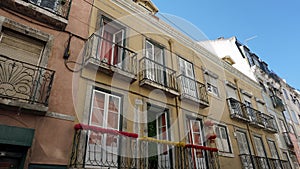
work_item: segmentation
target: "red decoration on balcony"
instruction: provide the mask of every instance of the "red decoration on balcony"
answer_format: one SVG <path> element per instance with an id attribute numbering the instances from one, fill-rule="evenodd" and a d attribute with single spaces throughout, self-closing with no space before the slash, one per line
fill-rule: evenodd
<path id="1" fill-rule="evenodd" d="M 80 124 L 76 124 L 74 127 L 75 130 L 88 130 L 96 132 L 111 134 L 116 135 L 120 135 L 129 137 L 134 138 L 138 138 L 138 134 L 134 133 L 125 132 L 123 131 L 119 131 L 111 129 L 101 128 L 102 127 L 93 126 L 82 124 L 78 123 Z"/>
<path id="2" fill-rule="evenodd" d="M 212 135 L 207 135 L 208 140 L 213 140 L 217 138 L 217 135 L 215 134 L 210 134 Z"/>
<path id="3" fill-rule="evenodd" d="M 190 144 L 188 144 L 187 143 L 186 148 L 192 148 L 197 149 L 210 151 L 215 152 L 216 152 L 219 150 L 216 148 L 203 146 Z"/>

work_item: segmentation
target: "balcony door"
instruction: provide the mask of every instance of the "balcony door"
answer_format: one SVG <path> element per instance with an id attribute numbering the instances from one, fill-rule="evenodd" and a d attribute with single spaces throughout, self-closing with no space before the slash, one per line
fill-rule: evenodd
<path id="1" fill-rule="evenodd" d="M 163 141 L 164 140 L 169 140 L 169 136 L 168 125 L 169 124 L 168 119 L 168 110 L 158 107 L 152 105 L 151 107 L 149 104 L 148 108 L 149 107 L 147 114 L 147 121 L 148 137 L 151 137 L 155 139 Z M 148 162 L 149 168 L 153 169 L 164 168 L 171 168 L 172 166 L 172 155 L 170 148 L 167 144 L 159 143 L 155 143 L 149 142 L 148 145 Z"/>
<path id="2" fill-rule="evenodd" d="M 165 85 L 165 74 L 164 57 L 163 48 L 150 41 L 146 40 L 146 48 L 145 52 L 147 60 L 146 63 L 146 77 L 151 80 L 163 85 Z"/>
<path id="3" fill-rule="evenodd" d="M 120 25 L 108 20 L 109 19 L 102 18 L 101 23 L 100 37 L 101 36 L 99 43 L 101 44 L 98 47 L 98 59 L 103 63 L 116 66 L 121 68 L 122 66 L 122 62 L 124 54 L 124 49 L 123 51 L 124 44 L 125 28 L 121 26 Z"/>
<path id="4" fill-rule="evenodd" d="M 187 61 L 182 58 L 179 57 L 179 64 L 181 76 L 181 83 L 182 89 L 180 90 L 183 90 L 184 94 L 189 94 L 187 95 L 191 96 L 195 98 L 198 98 L 197 94 L 195 78 L 194 73 L 193 65 L 192 63 Z"/>
<path id="5" fill-rule="evenodd" d="M 257 166 L 258 164 L 258 168 L 263 169 L 269 169 L 268 163 L 267 161 L 265 149 L 262 141 L 262 138 L 257 136 L 254 136 L 254 141 L 257 154 L 256 161 Z"/>
<path id="6" fill-rule="evenodd" d="M 186 127 L 188 132 L 188 138 L 187 142 L 190 144 L 203 146 L 204 144 L 204 139 L 203 134 L 201 121 L 197 119 L 193 119 L 187 118 L 186 125 L 188 126 Z M 198 169 L 206 169 L 208 168 L 206 155 L 205 151 L 198 149 L 191 149 L 191 154 L 190 154 L 192 158 L 188 160 L 192 160 L 193 168 Z"/>
<path id="7" fill-rule="evenodd" d="M 244 169 L 254 169 L 253 160 L 251 154 L 250 148 L 246 133 L 241 131 L 236 131 L 236 137 L 238 145 L 240 156 L 239 154 L 243 168 Z"/>
<path id="8" fill-rule="evenodd" d="M 93 93 L 91 109 L 90 120 L 89 124 L 96 127 L 106 129 L 115 130 L 119 130 L 120 128 L 121 101 L 120 97 L 112 94 L 96 90 L 93 90 Z M 88 144 L 86 152 L 86 161 L 87 161 L 86 165 L 93 165 L 92 163 L 88 164 L 93 160 L 98 161 L 106 161 L 109 163 L 117 163 L 118 159 L 118 151 L 120 148 L 119 141 L 119 137 L 112 133 L 96 132 L 88 131 Z M 102 165 L 107 165 L 103 163 Z"/>

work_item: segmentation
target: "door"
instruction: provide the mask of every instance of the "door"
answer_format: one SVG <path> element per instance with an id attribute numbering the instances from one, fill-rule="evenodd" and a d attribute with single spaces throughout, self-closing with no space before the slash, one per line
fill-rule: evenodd
<path id="1" fill-rule="evenodd" d="M 163 49 L 160 47 L 147 40 L 146 43 L 146 57 L 147 59 L 145 65 L 146 63 L 145 69 L 146 67 L 146 75 L 147 79 L 149 79 L 162 85 L 165 85 L 165 69 L 164 64 Z"/>
<path id="2" fill-rule="evenodd" d="M 94 90 L 93 93 L 90 120 L 89 124 L 96 127 L 106 129 L 114 130 L 118 131 L 120 129 L 121 99 L 119 96 L 96 90 Z M 86 165 L 93 165 L 93 163 L 98 162 L 100 166 L 108 165 L 104 163 L 106 161 L 113 166 L 118 163 L 118 156 L 120 148 L 119 140 L 119 136 L 111 132 L 100 132 L 88 131 L 88 142 L 86 154 Z"/>
<path id="3" fill-rule="evenodd" d="M 203 137 L 201 121 L 200 120 L 192 119 L 187 119 L 188 140 L 189 145 L 190 144 L 203 146 L 204 141 Z M 204 169 L 208 168 L 207 165 L 207 160 L 205 151 L 197 149 L 192 148 L 191 150 L 191 154 L 190 154 L 192 158 L 191 158 L 193 166 L 193 168 L 200 169 Z"/>
<path id="4" fill-rule="evenodd" d="M 122 30 L 124 29 L 120 30 L 113 34 L 112 54 L 111 58 L 112 58 L 111 64 L 112 64 L 120 68 L 122 68 L 122 63 L 124 51 L 123 47 L 124 39 L 124 30 Z"/>
<path id="5" fill-rule="evenodd" d="M 253 160 L 251 154 L 249 143 L 247 138 L 246 133 L 240 131 L 236 131 L 236 139 L 238 144 L 241 162 L 243 167 L 243 169 L 254 169 Z"/>
<path id="6" fill-rule="evenodd" d="M 269 167 L 267 162 L 265 150 L 263 144 L 261 137 L 254 136 L 254 141 L 257 154 L 256 161 L 257 164 L 259 168 L 264 169 L 268 169 Z"/>
<path id="7" fill-rule="evenodd" d="M 180 71 L 182 76 L 181 77 L 182 89 L 184 93 L 189 95 L 195 98 L 198 98 L 197 93 L 196 87 L 196 83 L 194 75 L 193 64 L 179 57 L 179 63 Z"/>
<path id="8" fill-rule="evenodd" d="M 167 110 L 164 110 L 159 108 L 155 108 L 150 111 L 149 111 L 147 116 L 148 124 L 147 126 L 148 130 L 148 137 L 151 137 L 161 141 L 166 140 L 164 141 L 169 140 L 168 123 L 168 115 Z M 172 160 L 171 159 L 172 155 L 169 145 L 168 145 L 164 143 L 148 142 L 148 164 L 149 168 L 153 169 L 164 168 L 171 168 L 172 164 Z"/>

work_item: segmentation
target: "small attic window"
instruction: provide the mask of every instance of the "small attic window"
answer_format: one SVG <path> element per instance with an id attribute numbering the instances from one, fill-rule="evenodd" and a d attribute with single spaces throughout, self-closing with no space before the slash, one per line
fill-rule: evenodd
<path id="1" fill-rule="evenodd" d="M 229 56 L 228 55 L 222 58 L 222 60 L 223 60 L 229 64 L 231 65 L 235 64 L 234 60 Z"/>
<path id="2" fill-rule="evenodd" d="M 141 6 L 148 11 L 152 13 L 150 14 L 156 14 L 158 11 L 158 9 L 155 5 L 151 0 L 132 0 L 135 2 L 139 5 Z"/>

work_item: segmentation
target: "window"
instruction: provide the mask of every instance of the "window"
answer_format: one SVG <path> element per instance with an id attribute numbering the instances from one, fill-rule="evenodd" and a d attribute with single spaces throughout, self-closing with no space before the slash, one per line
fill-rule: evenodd
<path id="1" fill-rule="evenodd" d="M 283 110 L 283 113 L 285 117 L 288 121 L 291 120 L 290 114 L 285 110 L 284 112 Z"/>
<path id="2" fill-rule="evenodd" d="M 184 59 L 180 57 L 178 57 L 181 81 L 181 83 L 182 89 L 184 93 L 194 97 L 197 98 L 197 94 L 196 83 L 194 79 L 195 79 L 194 74 L 193 64 Z"/>
<path id="3" fill-rule="evenodd" d="M 26 36 L 26 35 L 13 31 L 12 30 L 3 28 L 3 29 L 0 35 L 0 54 L 6 56 L 10 57 L 10 58 L 26 62 L 26 63 L 30 63 L 34 65 L 39 65 L 43 51 L 45 46 L 45 42 L 43 42 L 34 38 Z"/>
<path id="4" fill-rule="evenodd" d="M 298 121 L 296 113 L 292 110 L 291 109 L 292 121 L 295 122 L 297 124 L 299 124 L 299 121 Z"/>
<path id="5" fill-rule="evenodd" d="M 228 135 L 227 130 L 227 128 L 226 127 L 221 125 L 217 125 L 215 128 L 215 130 L 217 137 L 216 141 L 217 145 L 218 148 L 220 152 L 231 153 L 231 149 Z"/>
<path id="6" fill-rule="evenodd" d="M 29 0 L 30 2 L 42 7 L 43 7 L 50 10 L 56 10 L 56 6 L 58 5 L 57 3 L 61 1 L 55 0 Z"/>
<path id="7" fill-rule="evenodd" d="M 90 124 L 95 126 L 112 129 L 119 130 L 120 123 L 121 105 L 121 98 L 118 96 L 100 91 L 94 89 L 93 93 L 93 97 L 91 111 L 91 115 Z"/>
<path id="8" fill-rule="evenodd" d="M 237 93 L 236 89 L 233 88 L 229 86 L 226 86 L 226 90 L 227 98 L 233 98 L 237 100 Z"/>
<path id="9" fill-rule="evenodd" d="M 236 131 L 236 138 L 238 145 L 240 156 L 239 154 L 243 168 L 244 169 L 250 169 L 254 168 L 254 166 L 251 159 L 251 153 L 249 143 L 245 132 L 240 131 Z"/>
<path id="10" fill-rule="evenodd" d="M 205 71 L 205 77 L 207 85 L 207 91 L 215 96 L 219 96 L 218 85 L 218 76 L 211 72 L 207 71 L 206 73 Z"/>
<path id="11" fill-rule="evenodd" d="M 289 97 L 287 91 L 284 89 L 282 89 L 285 97 L 288 101 L 289 99 Z"/>
<path id="12" fill-rule="evenodd" d="M 254 141 L 257 154 L 259 157 L 266 157 L 265 150 L 264 146 L 263 145 L 262 138 L 257 136 L 254 136 Z"/>
<path id="13" fill-rule="evenodd" d="M 268 140 L 269 150 L 270 148 L 272 158 L 277 159 L 279 159 L 279 157 L 276 146 L 275 142 L 271 140 Z"/>
<path id="14" fill-rule="evenodd" d="M 186 117 L 186 127 L 188 135 L 187 134 L 188 138 L 187 141 L 189 144 L 198 145 L 204 145 L 204 141 L 202 127 L 202 123 L 200 119 L 197 119 L 188 117 L 187 119 Z M 206 168 L 205 164 L 206 164 L 205 152 L 201 150 L 192 149 L 191 154 L 193 162 L 195 168 Z"/>
<path id="15" fill-rule="evenodd" d="M 295 134 L 295 131 L 293 126 L 291 125 L 293 124 L 288 124 L 290 133 Z"/>
<path id="16" fill-rule="evenodd" d="M 146 64 L 146 77 L 151 80 L 163 85 L 165 85 L 165 72 L 164 59 L 164 55 L 163 48 L 152 42 L 148 40 L 146 40 L 145 54 L 147 59 Z"/>
<path id="17" fill-rule="evenodd" d="M 99 42 L 97 53 L 97 59 L 104 63 L 115 66 L 119 67 L 123 66 L 121 64 L 125 53 L 123 48 L 125 43 L 125 38 L 124 40 L 125 32 L 125 28 L 119 24 L 110 20 L 103 16 L 101 19 L 100 24 L 100 38 L 98 44 Z"/>
<path id="18" fill-rule="evenodd" d="M 279 124 L 280 128 L 283 133 L 287 131 L 286 128 L 285 122 L 281 119 L 279 119 Z"/>

